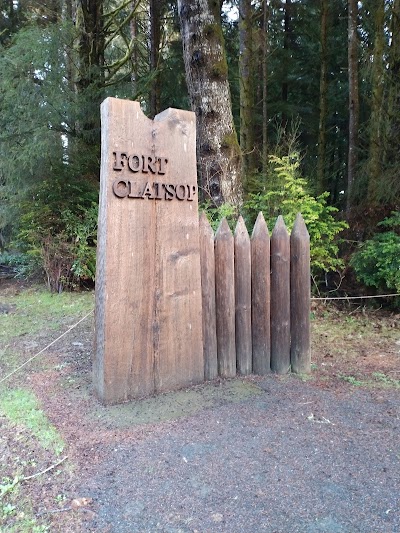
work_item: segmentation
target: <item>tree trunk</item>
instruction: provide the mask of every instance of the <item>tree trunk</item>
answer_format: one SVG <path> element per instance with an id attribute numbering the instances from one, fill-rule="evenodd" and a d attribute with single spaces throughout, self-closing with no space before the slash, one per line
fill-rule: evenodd
<path id="1" fill-rule="evenodd" d="M 346 207 L 347 217 L 349 217 L 351 209 L 352 195 L 357 163 L 358 137 L 359 113 L 359 95 L 358 72 L 358 47 L 357 24 L 358 7 L 357 0 L 348 0 L 348 69 L 349 91 L 349 138 L 347 184 L 347 198 Z"/>
<path id="2" fill-rule="evenodd" d="M 375 4 L 374 25 L 374 41 L 372 71 L 372 92 L 371 115 L 369 128 L 370 133 L 368 171 L 368 199 L 370 203 L 376 201 L 380 187 L 379 183 L 382 178 L 382 170 L 383 154 L 385 147 L 385 143 L 382 134 L 382 120 L 384 88 L 384 44 L 385 38 L 384 34 L 385 30 L 385 0 L 380 0 Z"/>
<path id="3" fill-rule="evenodd" d="M 400 115 L 399 111 L 400 107 L 400 35 L 399 31 L 400 23 L 400 0 L 394 0 L 392 9 L 391 32 L 391 36 L 392 40 L 389 52 L 389 81 L 388 110 L 388 121 L 387 135 L 388 141 L 385 162 L 386 166 L 394 166 L 395 169 L 398 165 L 398 162 L 400 150 L 399 146 L 400 132 Z M 399 192 L 399 182 L 397 170 L 395 170 L 395 178 L 392 180 L 391 187 L 392 196 Z"/>
<path id="4" fill-rule="evenodd" d="M 100 116 L 99 109 L 102 98 L 102 89 L 104 81 L 103 67 L 104 63 L 104 50 L 105 44 L 103 28 L 103 0 L 77 0 L 75 23 L 78 36 L 77 40 L 78 54 L 76 89 L 78 93 L 85 94 L 87 107 L 84 114 L 82 114 L 83 120 L 76 127 L 86 143 L 100 145 Z"/>
<path id="5" fill-rule="evenodd" d="M 242 154 L 242 165 L 241 172 L 244 179 L 253 173 L 256 167 L 255 148 L 255 138 L 254 140 L 255 126 L 254 77 L 255 71 L 253 42 L 254 44 L 253 19 L 253 12 L 251 0 L 239 0 L 239 71 L 240 93 L 240 146 Z"/>
<path id="6" fill-rule="evenodd" d="M 263 48 L 262 71 L 262 89 L 263 111 L 262 138 L 262 167 L 265 175 L 266 174 L 268 162 L 268 108 L 267 104 L 268 88 L 268 64 L 269 42 L 269 36 L 268 29 L 269 17 L 268 0 L 264 0 L 263 5 Z"/>
<path id="7" fill-rule="evenodd" d="M 150 0 L 150 68 L 153 77 L 150 88 L 150 118 L 154 118 L 161 110 L 160 105 L 161 88 L 159 70 L 161 36 L 161 16 L 163 4 L 162 0 Z"/>
<path id="8" fill-rule="evenodd" d="M 131 62 L 131 76 L 130 74 L 131 82 L 133 99 L 135 99 L 138 91 L 137 87 L 138 69 L 138 64 L 139 58 L 137 42 L 138 40 L 138 25 L 137 14 L 135 13 L 132 17 L 130 21 L 130 35 L 132 43 Z M 133 0 L 131 7 L 132 11 L 136 11 L 137 7 L 137 0 Z"/>
<path id="9" fill-rule="evenodd" d="M 228 70 L 221 24 L 220 3 L 213 0 L 178 0 L 186 77 L 192 108 L 196 115 L 197 129 L 197 156 L 200 187 L 203 199 L 211 199 L 216 206 L 226 202 L 238 206 L 242 203 L 242 186 L 240 176 L 241 156 L 233 121 L 230 91 L 228 81 Z"/>
<path id="10" fill-rule="evenodd" d="M 77 81 L 77 85 L 78 91 L 81 91 L 89 86 L 93 82 L 100 84 L 103 76 L 101 69 L 104 63 L 104 52 L 103 13 L 103 0 L 78 0 L 76 14 L 76 25 L 79 35 L 78 39 L 79 57 L 79 77 Z"/>
<path id="11" fill-rule="evenodd" d="M 75 124 L 76 135 L 86 146 L 88 155 L 92 156 L 90 163 L 87 161 L 90 168 L 97 174 L 100 157 L 100 147 L 101 129 L 99 108 L 103 98 L 104 76 L 104 51 L 105 43 L 103 27 L 103 0 L 76 0 L 75 5 L 75 26 L 77 38 L 75 42 L 76 56 L 74 68 L 75 90 L 78 94 L 79 108 L 79 115 Z M 86 150 L 81 144 L 80 150 Z"/>
<path id="12" fill-rule="evenodd" d="M 318 137 L 318 149 L 317 172 L 317 176 L 318 192 L 321 193 L 326 190 L 325 167 L 326 169 L 326 132 L 327 108 L 328 78 L 327 80 L 328 64 L 327 35 L 328 22 L 329 0 L 321 0 L 321 26 L 320 35 L 321 57 L 320 82 L 320 107 Z"/>
<path id="13" fill-rule="evenodd" d="M 291 10 L 292 0 L 286 0 L 284 10 L 284 57 L 285 67 L 283 75 L 284 76 L 281 88 L 282 106 L 282 126 L 284 130 L 287 126 L 288 120 L 288 81 L 290 60 L 291 28 Z"/>

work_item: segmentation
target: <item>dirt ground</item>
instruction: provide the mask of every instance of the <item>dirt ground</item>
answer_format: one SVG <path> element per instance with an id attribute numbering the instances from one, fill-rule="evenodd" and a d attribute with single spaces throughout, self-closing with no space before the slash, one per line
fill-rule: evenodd
<path id="1" fill-rule="evenodd" d="M 397 533 L 400 529 L 400 314 L 347 307 L 341 310 L 319 304 L 313 306 L 312 335 L 312 376 L 284 376 L 250 377 L 225 381 L 219 380 L 189 389 L 118 406 L 102 407 L 93 396 L 90 376 L 93 332 L 93 321 L 91 316 L 43 354 L 41 358 L 10 379 L 9 387 L 27 387 L 37 395 L 46 414 L 67 444 L 57 459 L 26 436 L 26 430 L 0 416 L 0 475 L 12 478 L 17 470 L 26 477 L 39 473 L 37 477 L 20 483 L 20 490 L 11 501 L 18 511 L 4 519 L 0 531 L 19 531 L 149 533 L 263 532 L 274 533 Z M 43 329 L 32 338 L 16 338 L 13 347 L 28 356 L 57 336 L 58 331 Z M 35 528 L 22 529 L 27 508 L 35 519 Z"/>

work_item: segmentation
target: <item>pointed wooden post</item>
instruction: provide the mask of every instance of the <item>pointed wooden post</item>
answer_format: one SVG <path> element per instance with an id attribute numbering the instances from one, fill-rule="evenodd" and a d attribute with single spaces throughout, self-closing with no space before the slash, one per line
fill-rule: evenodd
<path id="1" fill-rule="evenodd" d="M 310 276 L 310 238 L 305 223 L 300 213 L 296 218 L 290 238 L 291 272 L 291 293 L 290 297 L 291 307 L 291 363 L 292 371 L 298 373 L 309 373 L 311 369 L 310 332 L 310 293 L 311 289 Z"/>
<path id="2" fill-rule="evenodd" d="M 252 338 L 253 360 L 253 371 L 255 374 L 264 375 L 270 372 L 271 339 L 270 338 L 270 239 L 268 229 L 262 213 L 260 212 L 254 226 L 251 241 L 252 290 Z"/>
<path id="3" fill-rule="evenodd" d="M 225 377 L 234 377 L 236 373 L 235 321 L 234 267 L 234 239 L 231 231 L 225 218 L 221 222 L 215 236 L 215 268 L 216 290 L 216 314 L 217 336 L 218 370 L 220 376 Z"/>
<path id="4" fill-rule="evenodd" d="M 236 225 L 234 238 L 235 258 L 235 301 L 236 299 L 235 309 L 236 349 L 237 372 L 245 376 L 252 373 L 252 343 L 251 320 L 251 250 L 249 234 L 242 216 L 240 216 Z"/>
<path id="5" fill-rule="evenodd" d="M 200 216 L 199 228 L 200 242 L 201 281 L 202 285 L 202 302 L 203 318 L 202 322 L 203 330 L 204 375 L 205 380 L 211 380 L 217 377 L 218 373 L 217 360 L 216 312 L 215 283 L 215 267 L 214 244 L 214 233 L 204 212 L 203 211 Z"/>
<path id="6" fill-rule="evenodd" d="M 287 373 L 290 368 L 290 238 L 282 216 L 279 216 L 272 234 L 271 241 L 271 369 L 275 372 L 281 374 Z"/>

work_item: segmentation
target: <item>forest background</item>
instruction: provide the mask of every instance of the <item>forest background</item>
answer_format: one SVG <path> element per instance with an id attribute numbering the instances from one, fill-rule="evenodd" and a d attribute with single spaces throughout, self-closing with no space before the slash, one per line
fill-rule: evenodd
<path id="1" fill-rule="evenodd" d="M 50 289 L 58 291 L 94 281 L 100 150 L 100 103 L 108 96 L 138 100 L 150 119 L 167 107 L 191 109 L 196 113 L 198 175 L 202 206 L 215 224 L 224 215 L 232 223 L 240 211 L 250 228 L 261 209 L 271 230 L 279 213 L 290 227 L 298 210 L 302 212 L 310 233 L 314 290 L 400 293 L 400 0 L 252 0 L 221 1 L 217 0 L 0 0 L 0 264 L 21 276 L 37 271 L 44 271 Z"/>

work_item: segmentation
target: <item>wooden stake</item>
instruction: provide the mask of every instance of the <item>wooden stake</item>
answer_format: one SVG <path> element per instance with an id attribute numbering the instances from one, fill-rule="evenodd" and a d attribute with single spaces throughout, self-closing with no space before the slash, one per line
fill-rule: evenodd
<path id="1" fill-rule="evenodd" d="M 223 377 L 234 377 L 236 373 L 235 321 L 234 267 L 234 239 L 225 217 L 220 224 L 215 237 L 215 267 L 216 289 L 216 314 L 217 336 L 218 364 L 218 372 Z"/>
<path id="2" fill-rule="evenodd" d="M 279 216 L 272 234 L 271 241 L 271 369 L 275 372 L 281 374 L 287 373 L 290 368 L 290 239 L 282 216 Z"/>
<path id="3" fill-rule="evenodd" d="M 251 242 L 252 290 L 252 338 L 253 360 L 253 371 L 255 374 L 264 375 L 270 372 L 271 343 L 270 332 L 270 239 L 267 226 L 262 213 L 260 212 L 254 225 Z"/>
<path id="4" fill-rule="evenodd" d="M 211 380 L 217 377 L 218 373 L 217 358 L 216 314 L 215 283 L 215 266 L 214 243 L 214 233 L 204 212 L 202 212 L 200 216 L 199 230 L 200 234 L 201 281 L 202 285 L 203 333 L 204 373 L 205 380 Z"/>
<path id="5" fill-rule="evenodd" d="M 237 223 L 234 237 L 235 259 L 234 263 L 235 269 L 235 317 L 236 339 L 236 357 L 238 374 L 246 375 L 251 374 L 252 370 L 252 342 L 251 319 L 251 248 L 249 235 L 243 218 L 240 216 Z"/>
<path id="6" fill-rule="evenodd" d="M 290 299 L 291 305 L 291 363 L 292 371 L 298 373 L 309 373 L 311 369 L 310 334 L 310 293 L 311 289 L 310 276 L 310 238 L 305 224 L 301 214 L 298 214 L 290 237 L 291 291 Z"/>

